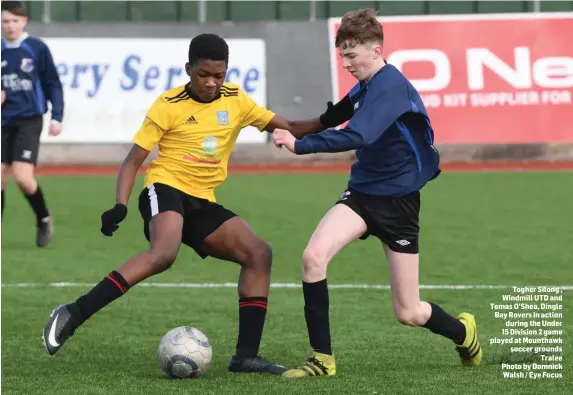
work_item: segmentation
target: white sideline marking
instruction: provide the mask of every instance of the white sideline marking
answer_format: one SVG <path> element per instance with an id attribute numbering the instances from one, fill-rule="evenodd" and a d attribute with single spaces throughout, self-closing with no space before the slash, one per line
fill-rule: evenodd
<path id="1" fill-rule="evenodd" d="M 237 287 L 237 283 L 171 283 L 145 282 L 137 285 L 137 287 L 164 288 L 233 288 Z M 18 288 L 31 288 L 54 287 L 58 288 L 75 287 L 92 287 L 97 284 L 94 283 L 58 282 L 56 283 L 3 283 L 1 287 Z M 513 286 L 507 285 L 427 285 L 421 284 L 419 289 L 457 290 L 480 289 L 513 289 Z M 390 286 L 385 284 L 328 284 L 329 289 L 375 289 L 390 290 Z M 272 283 L 270 288 L 301 288 L 301 284 L 297 283 Z M 573 285 L 551 285 L 551 287 L 557 287 L 562 290 L 573 290 Z M 540 285 L 531 285 L 528 287 L 537 287 Z"/>

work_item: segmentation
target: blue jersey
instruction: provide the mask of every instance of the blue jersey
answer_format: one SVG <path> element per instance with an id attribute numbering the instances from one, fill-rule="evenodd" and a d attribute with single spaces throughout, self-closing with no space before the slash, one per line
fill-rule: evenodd
<path id="1" fill-rule="evenodd" d="M 2 126 L 18 120 L 35 116 L 41 116 L 47 112 L 47 100 L 52 104 L 51 116 L 53 120 L 62 121 L 64 107 L 62 85 L 50 51 L 46 44 L 40 39 L 26 35 L 19 42 L 12 44 L 3 39 L 1 45 L 2 69 L 1 73 L 2 83 L 2 89 L 6 95 L 6 100 L 2 106 Z"/>
<path id="2" fill-rule="evenodd" d="M 367 83 L 358 83 L 349 93 L 350 102 L 354 109 L 354 113 L 347 126 L 341 130 L 329 129 L 317 134 L 305 136 L 295 142 L 295 153 L 300 154 L 323 152 L 340 152 L 356 149 L 357 160 L 352 167 L 348 187 L 362 193 L 381 196 L 402 196 L 419 190 L 429 181 L 439 175 L 439 154 L 434 145 L 434 134 L 427 111 L 418 92 L 400 71 L 392 65 L 386 65 Z"/>

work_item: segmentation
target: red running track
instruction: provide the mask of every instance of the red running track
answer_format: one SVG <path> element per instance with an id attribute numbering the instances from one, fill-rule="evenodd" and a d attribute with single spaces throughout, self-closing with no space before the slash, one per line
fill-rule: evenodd
<path id="1" fill-rule="evenodd" d="M 484 172 L 507 171 L 554 171 L 573 170 L 573 162 L 486 162 L 482 163 L 445 163 L 441 165 L 441 169 L 445 172 Z M 347 173 L 350 168 L 350 164 L 326 164 L 304 165 L 274 164 L 245 164 L 241 165 L 229 165 L 229 174 L 293 174 L 316 173 Z M 63 166 L 39 166 L 37 169 L 37 174 L 46 175 L 66 175 L 73 176 L 96 175 L 116 175 L 120 166 L 65 165 Z M 146 168 L 141 168 L 140 173 L 144 172 Z"/>

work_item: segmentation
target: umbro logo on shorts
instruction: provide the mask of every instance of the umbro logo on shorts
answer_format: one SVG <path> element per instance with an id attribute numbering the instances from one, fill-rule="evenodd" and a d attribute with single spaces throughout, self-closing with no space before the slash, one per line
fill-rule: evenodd
<path id="1" fill-rule="evenodd" d="M 396 243 L 403 246 L 406 246 L 412 243 L 408 242 L 410 241 L 404 240 L 399 240 L 397 241 L 396 242 Z"/>
<path id="2" fill-rule="evenodd" d="M 186 122 L 188 124 L 198 124 L 198 121 L 194 118 L 196 117 L 192 116 L 188 118 Z"/>

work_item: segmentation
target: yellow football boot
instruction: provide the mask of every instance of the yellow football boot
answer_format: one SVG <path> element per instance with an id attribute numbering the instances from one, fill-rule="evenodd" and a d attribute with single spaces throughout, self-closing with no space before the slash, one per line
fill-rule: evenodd
<path id="1" fill-rule="evenodd" d="M 312 356 L 303 364 L 295 369 L 288 370 L 282 374 L 283 377 L 288 378 L 317 377 L 318 376 L 331 376 L 336 374 L 336 366 L 334 356 L 331 355 L 314 352 Z"/>
<path id="2" fill-rule="evenodd" d="M 471 367 L 480 365 L 482 358 L 482 348 L 479 342 L 475 317 L 471 314 L 467 313 L 461 313 L 458 318 L 466 328 L 466 336 L 463 344 L 455 347 L 463 365 Z"/>

